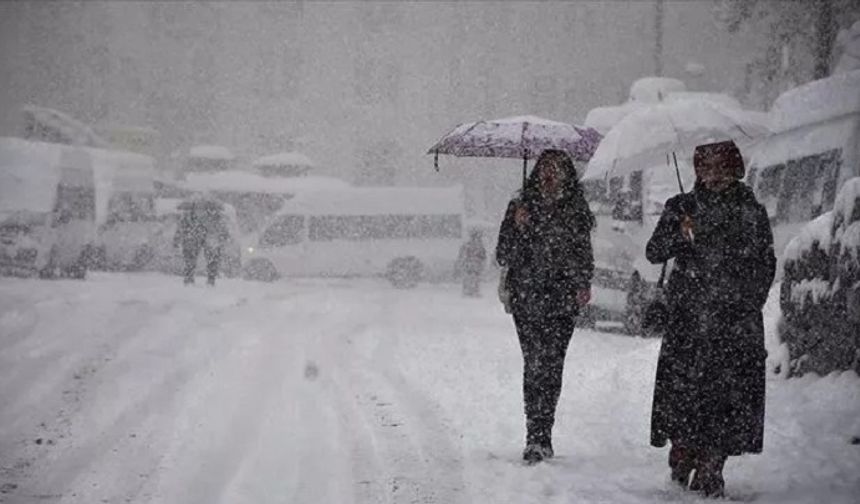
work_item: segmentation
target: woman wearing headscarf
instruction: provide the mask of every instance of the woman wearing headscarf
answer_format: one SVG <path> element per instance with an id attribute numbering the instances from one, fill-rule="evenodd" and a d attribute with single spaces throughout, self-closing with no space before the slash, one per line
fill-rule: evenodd
<path id="1" fill-rule="evenodd" d="M 723 467 L 728 457 L 762 451 L 765 398 L 765 352 L 762 309 L 775 273 L 775 260 L 771 227 L 765 208 L 757 202 L 751 189 L 742 182 L 744 163 L 737 146 L 731 141 L 697 146 L 694 155 L 696 182 L 693 191 L 669 199 L 646 249 L 646 259 L 655 264 L 675 259 L 666 290 L 666 298 L 669 315 L 658 362 L 652 412 L 651 445 L 661 447 L 671 441 L 669 460 L 672 480 L 712 498 L 724 493 Z"/>
<path id="2" fill-rule="evenodd" d="M 504 289 L 509 295 L 510 304 L 524 360 L 523 388 L 526 422 L 526 445 L 522 458 L 528 463 L 535 463 L 554 455 L 551 437 L 557 403 L 561 392 L 564 359 L 580 308 L 590 301 L 590 285 L 594 267 L 590 234 L 595 222 L 578 181 L 572 160 L 565 151 L 547 150 L 542 153 L 520 195 L 510 202 L 500 229 L 496 257 L 500 266 L 507 268 Z"/>

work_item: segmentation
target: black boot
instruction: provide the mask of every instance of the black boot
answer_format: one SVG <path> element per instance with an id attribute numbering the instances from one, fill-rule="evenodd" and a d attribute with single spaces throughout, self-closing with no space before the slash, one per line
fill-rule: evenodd
<path id="1" fill-rule="evenodd" d="M 526 446 L 523 453 L 523 460 L 529 464 L 533 464 L 549 458 L 553 458 L 554 454 L 551 439 L 551 423 L 541 420 L 527 420 L 527 431 Z"/>
<path id="2" fill-rule="evenodd" d="M 724 490 L 725 484 L 722 472 L 727 456 L 716 453 L 707 453 L 701 455 L 697 461 L 695 473 L 692 481 L 690 484 L 690 490 L 697 491 L 705 497 L 712 498 L 720 498 L 724 496 Z"/>
<path id="3" fill-rule="evenodd" d="M 695 453 L 693 449 L 679 444 L 673 443 L 670 449 L 668 462 L 671 470 L 671 480 L 686 488 L 688 487 L 690 475 L 696 466 L 696 460 Z"/>

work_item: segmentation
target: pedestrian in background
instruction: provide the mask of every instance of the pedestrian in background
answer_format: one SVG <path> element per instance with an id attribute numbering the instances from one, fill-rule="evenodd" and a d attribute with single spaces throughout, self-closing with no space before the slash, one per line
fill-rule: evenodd
<path id="1" fill-rule="evenodd" d="M 457 261 L 457 266 L 458 272 L 462 277 L 462 281 L 463 295 L 467 297 L 480 297 L 480 284 L 481 276 L 485 268 L 486 260 L 486 249 L 483 243 L 481 230 L 474 229 L 470 231 L 469 238 L 460 248 Z"/>
<path id="2" fill-rule="evenodd" d="M 182 212 L 174 239 L 174 247 L 181 247 L 184 265 L 183 272 L 185 285 L 193 284 L 198 257 L 202 249 L 206 265 L 207 284 L 213 287 L 219 270 L 223 247 L 229 238 L 224 216 L 223 207 L 220 203 L 203 199 L 196 199 L 180 204 L 179 208 Z"/>

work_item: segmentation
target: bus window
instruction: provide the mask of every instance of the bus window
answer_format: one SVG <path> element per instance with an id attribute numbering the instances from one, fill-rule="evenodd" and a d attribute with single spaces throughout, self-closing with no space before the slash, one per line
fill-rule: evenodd
<path id="1" fill-rule="evenodd" d="M 459 239 L 462 235 L 462 223 L 460 215 L 381 215 L 369 216 L 356 215 L 352 216 L 318 216 L 310 218 L 309 227 L 309 239 L 313 241 L 352 240 L 418 239 Z"/>
<path id="2" fill-rule="evenodd" d="M 269 247 L 278 247 L 300 243 L 302 240 L 302 234 L 304 226 L 304 217 L 296 215 L 286 215 L 278 218 L 276 222 L 269 226 L 260 238 L 260 247 L 264 248 Z"/>
<path id="3" fill-rule="evenodd" d="M 766 208 L 767 212 L 771 219 L 775 219 L 777 214 L 777 207 L 782 181 L 782 175 L 785 168 L 785 164 L 778 164 L 766 167 L 761 170 L 761 174 L 758 181 L 759 187 L 759 199 L 762 205 Z"/>
<path id="4" fill-rule="evenodd" d="M 108 214 L 107 223 L 122 222 L 138 222 L 154 220 L 155 216 L 154 199 L 153 194 L 141 193 L 124 192 L 113 195 L 110 199 L 108 205 Z"/>
<path id="5" fill-rule="evenodd" d="M 838 150 L 832 150 L 826 152 L 787 161 L 779 193 L 776 215 L 779 222 L 805 222 L 814 218 L 832 207 L 835 196 L 835 188 L 841 162 Z"/>
<path id="6" fill-rule="evenodd" d="M 60 184 L 57 188 L 56 204 L 54 209 L 57 216 L 58 223 L 66 223 L 72 220 L 84 220 L 91 221 L 95 219 L 95 190 L 91 187 L 71 186 Z"/>

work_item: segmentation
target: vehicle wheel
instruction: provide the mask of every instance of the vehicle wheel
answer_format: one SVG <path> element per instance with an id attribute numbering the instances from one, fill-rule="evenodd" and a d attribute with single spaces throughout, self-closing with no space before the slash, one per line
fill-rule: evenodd
<path id="1" fill-rule="evenodd" d="M 415 288 L 421 279 L 424 267 L 420 260 L 413 256 L 401 257 L 392 260 L 388 265 L 386 271 L 386 277 L 394 287 L 402 289 Z"/>
<path id="2" fill-rule="evenodd" d="M 66 276 L 69 278 L 80 280 L 84 280 L 86 277 L 87 268 L 85 260 L 82 258 L 72 265 L 66 269 L 64 276 Z"/>
<path id="3" fill-rule="evenodd" d="M 280 276 L 273 264 L 269 260 L 256 258 L 249 261 L 243 272 L 243 279 L 248 280 L 271 282 L 277 280 Z"/>

